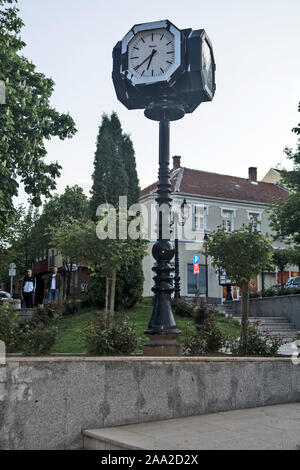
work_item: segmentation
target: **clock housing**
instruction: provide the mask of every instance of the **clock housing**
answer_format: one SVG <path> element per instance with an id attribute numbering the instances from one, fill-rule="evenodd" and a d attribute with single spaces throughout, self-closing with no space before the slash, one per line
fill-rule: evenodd
<path id="1" fill-rule="evenodd" d="M 113 49 L 113 68 L 112 77 L 118 99 L 129 109 L 145 109 L 145 115 L 151 119 L 159 120 L 161 114 L 159 108 L 171 109 L 169 120 L 179 119 L 186 113 L 191 113 L 203 102 L 212 100 L 216 91 L 215 78 L 215 63 L 212 45 L 204 29 L 197 30 L 187 29 L 180 30 L 168 20 L 164 20 L 134 26 Z M 167 61 L 168 54 L 171 59 Z"/>

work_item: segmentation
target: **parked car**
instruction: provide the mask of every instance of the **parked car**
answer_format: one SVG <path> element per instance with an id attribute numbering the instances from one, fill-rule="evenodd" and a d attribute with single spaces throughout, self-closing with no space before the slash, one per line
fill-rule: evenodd
<path id="1" fill-rule="evenodd" d="M 10 301 L 12 297 L 11 297 L 10 293 L 9 293 L 5 291 L 0 291 L 0 304 L 1 304 L 5 301 Z"/>
<path id="2" fill-rule="evenodd" d="M 300 288 L 300 276 L 296 276 L 298 277 L 293 277 L 289 278 L 285 285 L 285 288 Z"/>

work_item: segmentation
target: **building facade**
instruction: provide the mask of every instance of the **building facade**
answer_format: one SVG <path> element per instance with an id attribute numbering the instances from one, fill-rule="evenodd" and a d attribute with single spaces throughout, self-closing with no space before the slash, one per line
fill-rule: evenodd
<path id="1" fill-rule="evenodd" d="M 44 304 L 48 297 L 47 289 L 49 277 L 51 276 L 53 266 L 57 267 L 62 279 L 62 287 L 60 291 L 60 298 L 66 298 L 69 283 L 69 297 L 74 298 L 78 298 L 83 294 L 88 293 L 89 279 L 89 273 L 87 267 L 74 264 L 71 267 L 69 263 L 66 263 L 60 254 L 56 249 L 48 249 L 43 252 L 36 260 L 32 267 L 34 276 L 36 277 L 37 283 L 35 299 L 35 304 Z"/>
<path id="2" fill-rule="evenodd" d="M 285 200 L 289 193 L 277 184 L 263 181 L 257 181 L 257 168 L 251 167 L 248 171 L 248 178 L 243 178 L 196 170 L 182 167 L 179 156 L 174 156 L 171 174 L 172 198 L 172 205 L 178 207 L 185 201 L 192 212 L 192 225 L 194 231 L 201 230 L 208 234 L 223 226 L 228 233 L 251 223 L 255 229 L 271 236 L 272 232 L 269 223 L 268 210 L 275 201 L 281 199 Z M 194 296 L 197 290 L 202 297 L 208 295 L 209 300 L 218 303 L 223 301 L 226 296 L 226 289 L 220 285 L 217 269 L 204 254 L 200 254 L 200 270 L 198 275 L 193 273 L 193 256 L 198 250 L 193 249 L 194 243 L 189 250 L 189 240 L 178 237 L 179 253 L 179 264 L 181 283 L 181 296 Z M 153 285 L 152 272 L 153 261 L 151 250 L 155 240 L 150 240 L 149 248 L 149 256 L 144 257 L 144 297 L 153 295 L 151 289 Z M 141 203 L 156 205 L 155 201 L 157 184 L 155 183 L 141 191 Z M 273 272 L 263 273 L 265 289 L 277 283 L 279 274 L 276 270 Z M 261 290 L 262 284 L 262 275 L 251 281 L 250 290 L 254 291 Z M 284 276 L 288 277 L 298 274 L 296 266 L 291 268 Z M 233 286 L 233 297 L 238 301 L 240 294 L 239 287 Z M 202 226 L 197 210 L 198 206 L 203 211 Z M 277 241 L 272 243 L 275 249 L 285 246 Z"/>

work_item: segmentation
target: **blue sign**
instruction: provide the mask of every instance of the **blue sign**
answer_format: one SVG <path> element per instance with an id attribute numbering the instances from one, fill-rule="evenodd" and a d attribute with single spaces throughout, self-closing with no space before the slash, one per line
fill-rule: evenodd
<path id="1" fill-rule="evenodd" d="M 194 264 L 199 264 L 199 255 L 197 254 L 195 255 L 194 256 Z"/>

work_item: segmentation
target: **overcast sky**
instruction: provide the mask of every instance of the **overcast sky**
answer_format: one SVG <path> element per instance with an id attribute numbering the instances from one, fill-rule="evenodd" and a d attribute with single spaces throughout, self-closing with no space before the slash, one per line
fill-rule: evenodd
<path id="1" fill-rule="evenodd" d="M 300 7 L 299 0 L 177 0 L 111 0 L 19 0 L 20 15 L 25 23 L 22 36 L 27 45 L 23 54 L 33 61 L 39 71 L 53 78 L 56 84 L 51 103 L 59 112 L 70 112 L 79 131 L 73 139 L 62 142 L 54 138 L 47 146 L 49 161 L 59 161 L 64 170 L 57 186 L 60 193 L 66 185 L 80 184 L 87 193 L 90 188 L 96 137 L 102 113 L 115 110 L 120 117 L 123 129 L 131 135 L 135 148 L 138 172 L 142 188 L 156 180 L 158 165 L 158 124 L 145 118 L 142 111 L 129 111 L 117 100 L 111 79 L 112 49 L 134 24 L 167 18 L 180 28 L 205 29 L 212 41 L 217 67 L 216 76 L 217 90 L 213 102 L 200 105 L 197 110 L 171 125 L 171 154 L 182 155 L 182 166 L 214 172 L 246 177 L 248 166 L 257 166 L 259 180 L 272 167 L 280 163 L 287 165 L 282 152 L 285 146 L 295 146 L 296 139 L 291 129 L 299 120 L 297 109 L 300 96 L 300 59 L 299 55 L 300 33 L 299 25 Z"/>

